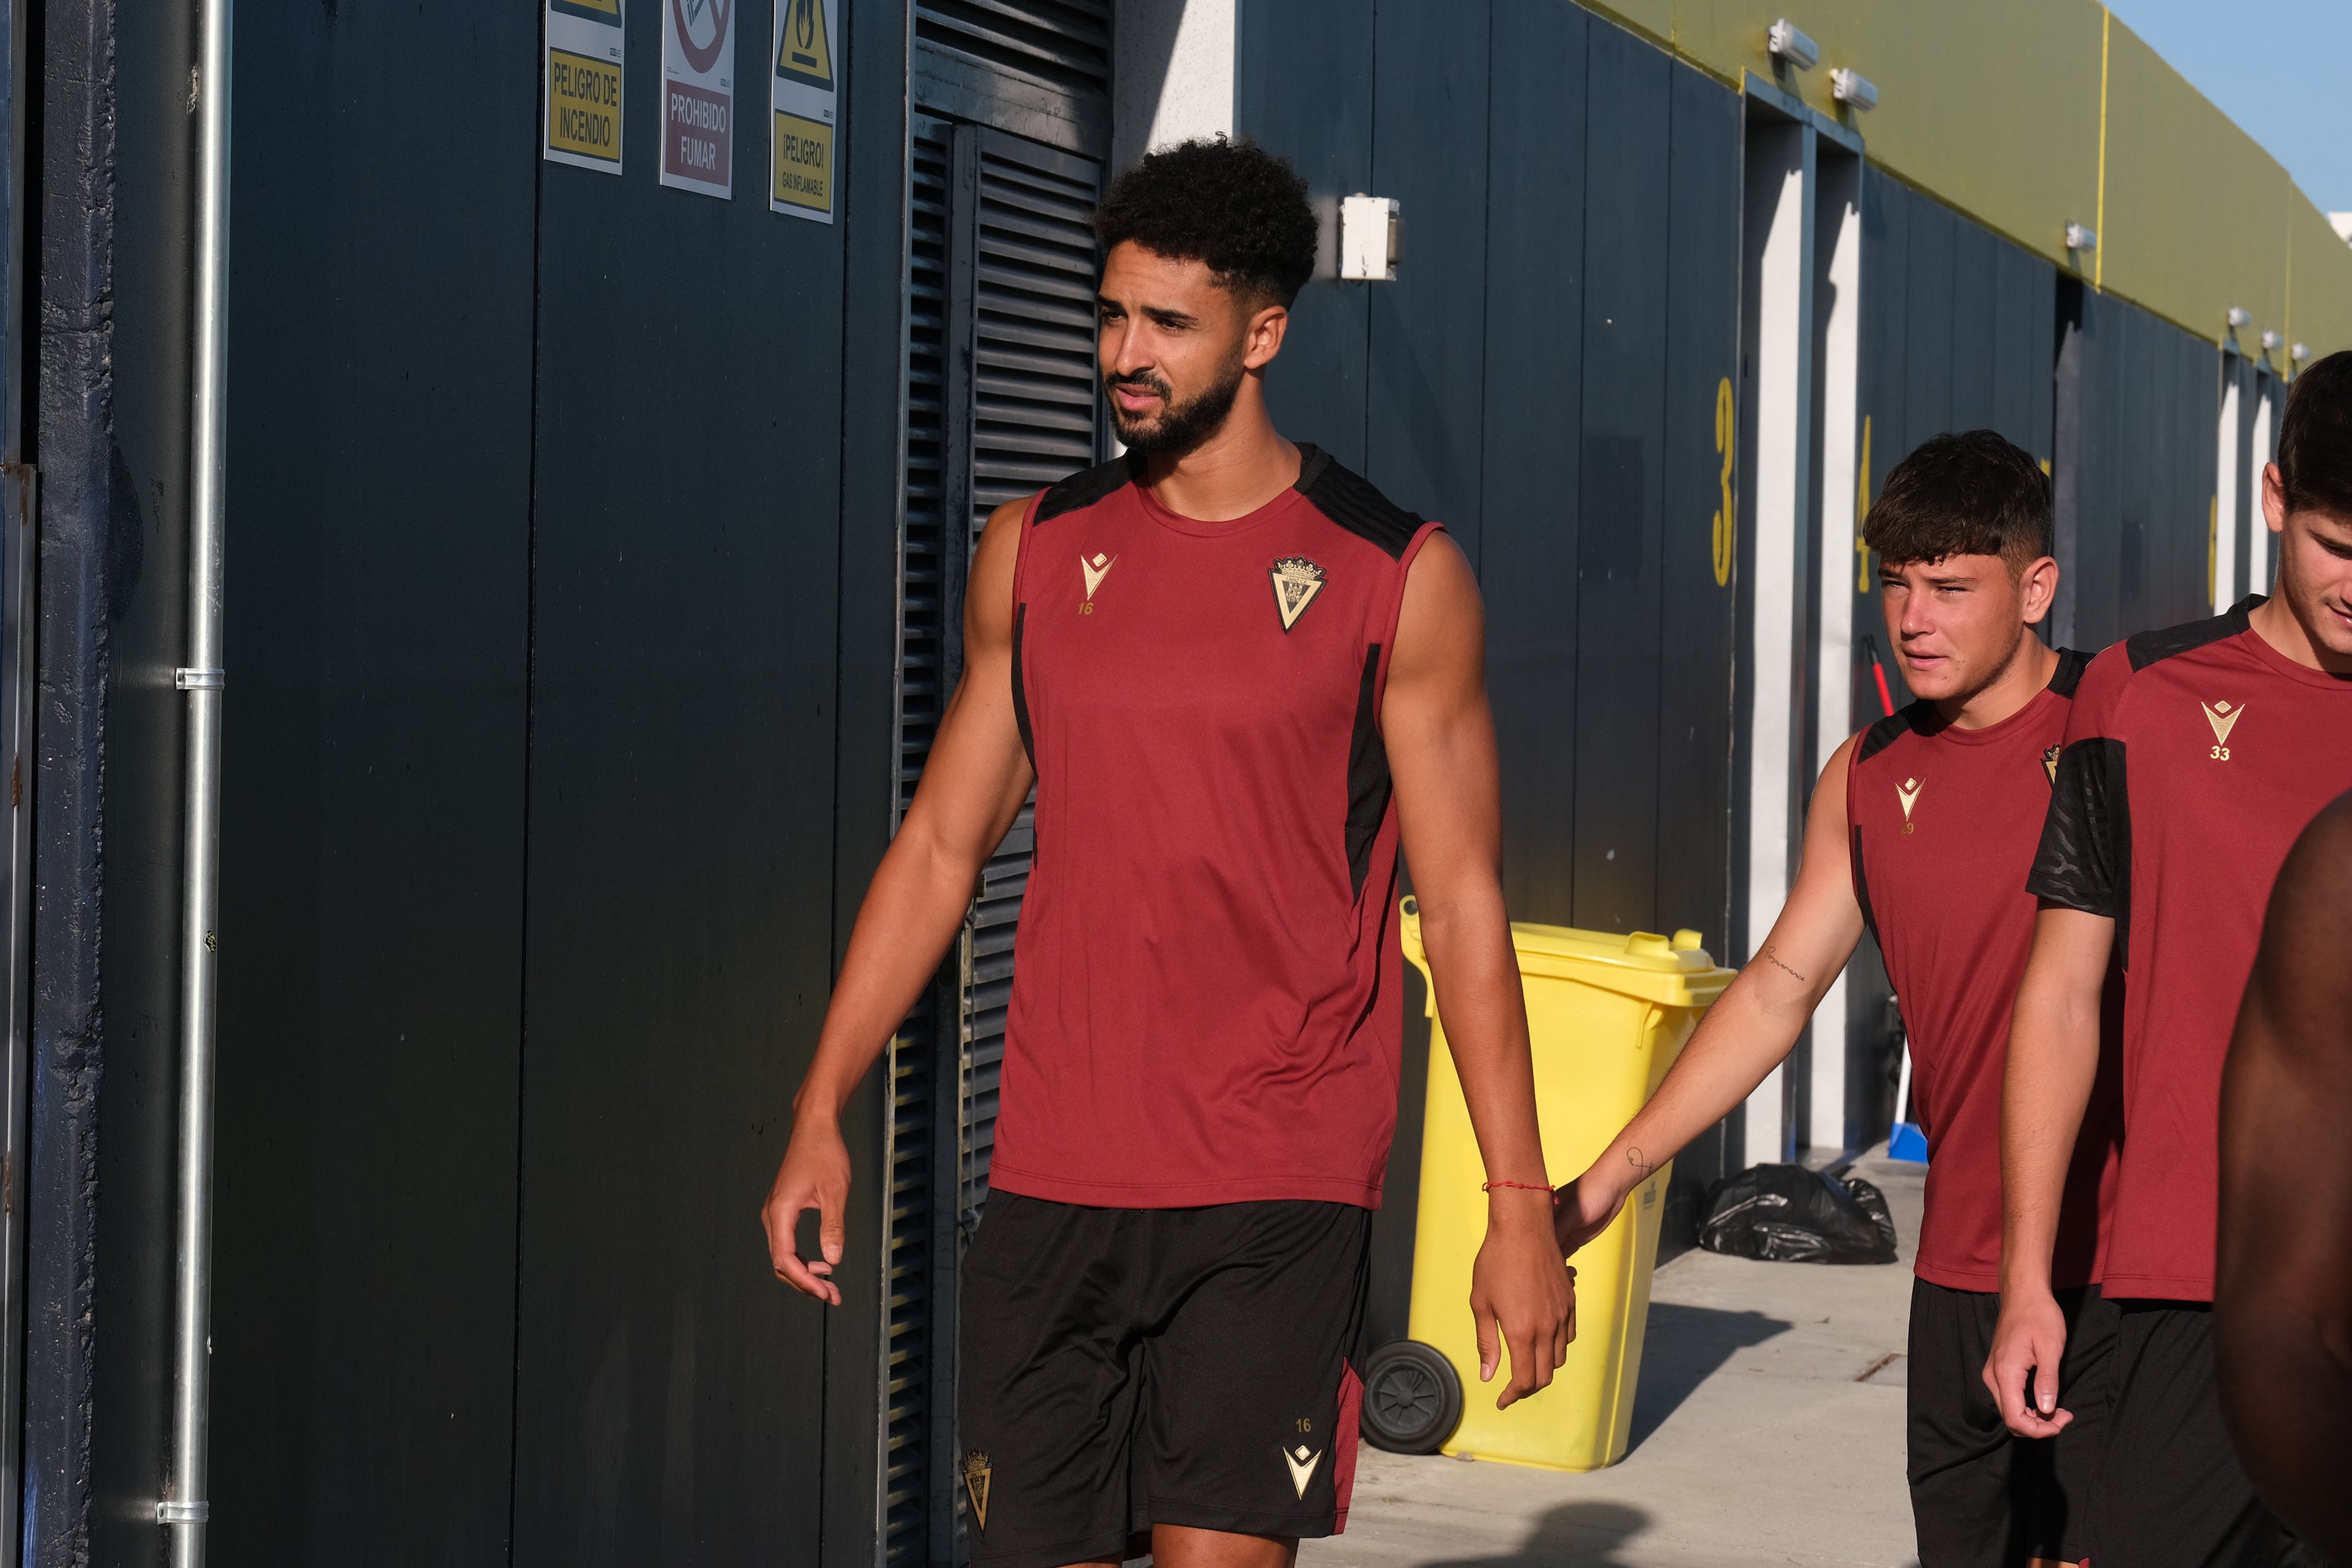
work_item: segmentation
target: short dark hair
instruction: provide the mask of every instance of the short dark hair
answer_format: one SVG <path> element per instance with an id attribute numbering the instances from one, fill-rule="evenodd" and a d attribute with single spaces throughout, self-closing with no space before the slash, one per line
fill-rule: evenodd
<path id="1" fill-rule="evenodd" d="M 2016 572 L 2052 552 L 2053 513 L 2050 479 L 2032 457 L 1995 431 L 1982 429 L 1937 435 L 1922 443 L 1888 473 L 1864 524 L 1864 542 L 1885 560 L 1899 563 L 1927 562 L 1958 555 L 1998 554 Z"/>
<path id="2" fill-rule="evenodd" d="M 1223 289 L 1289 306 L 1315 269 L 1319 230 L 1305 182 L 1288 163 L 1248 140 L 1234 142 L 1221 135 L 1186 141 L 1149 153 L 1116 178 L 1095 216 L 1095 230 L 1104 253 L 1128 240 L 1165 258 L 1202 262 Z"/>
<path id="3" fill-rule="evenodd" d="M 2283 420 L 2276 460 L 2288 509 L 2322 510 L 2352 521 L 2352 351 L 2337 351 L 2308 367 L 2293 381 Z"/>

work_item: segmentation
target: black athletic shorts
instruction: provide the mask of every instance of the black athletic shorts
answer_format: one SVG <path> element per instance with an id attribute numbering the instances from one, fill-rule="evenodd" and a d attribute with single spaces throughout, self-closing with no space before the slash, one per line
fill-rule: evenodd
<path id="1" fill-rule="evenodd" d="M 1116 1209 L 1079 1206 L 994 1192 L 961 1270 L 958 1478 L 966 1502 L 970 1559 L 999 1568 L 1038 1568 L 1128 1555 L 1130 1538 L 1160 1523 L 1270 1536 L 1322 1537 L 1343 1530 L 1353 1479 L 1370 1211 L 1333 1202 L 1271 1201 L 1183 1209 Z"/>
<path id="2" fill-rule="evenodd" d="M 2121 1302 L 2114 1427 L 2099 1496 L 2093 1555 L 2098 1568 L 2322 1568 L 2323 1559 L 2294 1538 L 2255 1494 L 2226 1430 L 2216 1387 L 2210 1305 L 2131 1299 Z"/>
<path id="3" fill-rule="evenodd" d="M 1982 1376 L 1999 1316 L 1999 1294 L 1954 1289 L 1916 1279 L 1911 1310 L 1907 1369 L 1907 1467 L 1921 1568 L 2011 1568 L 2035 1557 L 2079 1563 L 2090 1552 L 2092 1506 L 2109 1439 L 2116 1312 L 2093 1286 L 2056 1293 L 2069 1330 L 2060 1373 L 2059 1401 L 2074 1419 L 2053 1438 L 2021 1439 L 2009 1433 Z"/>

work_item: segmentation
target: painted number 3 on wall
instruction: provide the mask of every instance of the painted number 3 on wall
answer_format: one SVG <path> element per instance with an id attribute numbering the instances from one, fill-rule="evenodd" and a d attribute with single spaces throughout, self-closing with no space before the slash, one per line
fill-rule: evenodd
<path id="1" fill-rule="evenodd" d="M 1727 586 L 1732 569 L 1736 539 L 1736 515 L 1733 486 L 1736 438 L 1736 410 L 1731 382 L 1727 377 L 1719 382 L 1715 412 L 1715 440 L 1720 458 L 1720 506 L 1713 517 L 1713 574 L 1717 586 Z"/>

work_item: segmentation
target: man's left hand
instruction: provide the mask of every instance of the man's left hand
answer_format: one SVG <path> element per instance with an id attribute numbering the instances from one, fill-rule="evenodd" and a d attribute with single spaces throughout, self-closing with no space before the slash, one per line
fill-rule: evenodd
<path id="1" fill-rule="evenodd" d="M 1470 1303 L 1475 1327 L 1482 1382 L 1493 1381 L 1507 1346 L 1510 1374 L 1496 1405 L 1501 1410 L 1549 1385 L 1575 1334 L 1573 1272 L 1563 1261 L 1554 1237 L 1549 1191 L 1512 1189 L 1491 1193 L 1487 1233 L 1474 1265 Z"/>

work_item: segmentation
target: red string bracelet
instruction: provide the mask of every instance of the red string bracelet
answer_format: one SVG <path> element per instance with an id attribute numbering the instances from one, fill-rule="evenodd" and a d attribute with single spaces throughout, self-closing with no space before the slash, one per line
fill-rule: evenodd
<path id="1" fill-rule="evenodd" d="M 1499 1180 L 1482 1183 L 1482 1192 L 1489 1192 L 1500 1188 L 1547 1192 L 1551 1194 L 1553 1204 L 1556 1207 L 1559 1202 L 1558 1193 L 1547 1185 L 1521 1183 L 1514 1181 Z"/>

